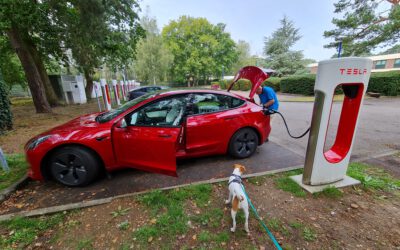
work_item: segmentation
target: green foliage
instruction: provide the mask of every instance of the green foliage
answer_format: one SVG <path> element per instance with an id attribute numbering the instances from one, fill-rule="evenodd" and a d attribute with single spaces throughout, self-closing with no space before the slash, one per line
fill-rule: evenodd
<path id="1" fill-rule="evenodd" d="M 360 163 L 351 163 L 346 174 L 360 181 L 365 188 L 376 190 L 381 190 L 390 192 L 396 190 L 400 190 L 400 180 L 393 177 L 385 171 L 385 170 Z"/>
<path id="2" fill-rule="evenodd" d="M 269 78 L 265 81 L 263 83 L 264 86 L 268 86 L 272 88 L 276 92 L 280 91 L 280 83 L 282 79 L 283 78 L 275 77 L 271 77 Z"/>
<path id="3" fill-rule="evenodd" d="M 93 240 L 91 239 L 83 239 L 79 241 L 77 245 L 77 249 L 80 250 L 88 250 L 93 249 Z"/>
<path id="4" fill-rule="evenodd" d="M 304 240 L 308 241 L 312 242 L 310 241 L 315 241 L 317 238 L 316 234 L 314 230 L 308 227 L 306 227 L 303 229 L 303 233 L 302 233 Z"/>
<path id="5" fill-rule="evenodd" d="M 238 55 L 238 57 L 237 61 L 233 64 L 231 68 L 227 73 L 234 75 L 242 68 L 246 66 L 256 65 L 256 58 L 250 54 L 250 44 L 245 41 L 241 40 L 240 39 L 236 45 L 236 51 Z"/>
<path id="6" fill-rule="evenodd" d="M 280 88 L 281 92 L 285 93 L 289 93 L 307 95 L 313 95 L 314 93 L 314 89 L 315 79 L 316 75 L 310 74 L 308 75 L 294 76 L 282 78 L 281 82 L 280 83 Z"/>
<path id="7" fill-rule="evenodd" d="M 126 208 L 124 209 L 120 206 L 119 205 L 118 209 L 112 212 L 111 213 L 112 217 L 114 218 L 120 216 L 126 215 L 130 209 L 131 208 Z"/>
<path id="8" fill-rule="evenodd" d="M 12 119 L 12 115 L 10 107 L 10 102 L 7 89 L 4 82 L 1 77 L 1 71 L 0 74 L 0 133 L 1 135 L 4 131 L 12 129 L 12 124 L 13 126 Z"/>
<path id="9" fill-rule="evenodd" d="M 6 155 L 6 159 L 9 167 L 11 171 L 7 173 L 0 168 L 0 190 L 2 190 L 8 187 L 13 184 L 17 181 L 21 179 L 26 173 L 27 169 L 27 165 L 24 154 L 15 154 L 13 155 Z"/>
<path id="10" fill-rule="evenodd" d="M 237 60 L 237 54 L 234 41 L 230 38 L 230 34 L 225 31 L 225 24 L 212 25 L 204 18 L 195 18 L 187 16 L 182 16 L 176 21 L 171 21 L 168 25 L 163 28 L 162 33 L 163 38 L 174 57 L 171 73 L 173 79 L 178 82 L 192 82 L 196 85 L 200 79 L 207 79 L 212 75 L 221 75 L 222 71 L 222 67 L 229 69 L 233 62 Z"/>
<path id="11" fill-rule="evenodd" d="M 302 51 L 295 51 L 289 50 L 301 37 L 299 30 L 294 27 L 294 23 L 285 16 L 281 21 L 281 26 L 277 30 L 273 32 L 272 36 L 265 38 L 264 47 L 264 54 L 266 57 L 266 66 L 275 70 L 278 74 L 283 75 L 289 75 L 293 74 L 297 71 L 305 68 L 303 61 L 303 55 Z"/>
<path id="12" fill-rule="evenodd" d="M 288 177 L 282 177 L 275 179 L 275 184 L 277 187 L 277 188 L 282 190 L 288 192 L 292 193 L 294 196 L 299 197 L 305 197 L 306 195 L 305 191 L 298 185 L 295 181 Z"/>
<path id="13" fill-rule="evenodd" d="M 158 31 L 156 20 L 147 16 L 142 18 L 142 25 L 146 30 L 146 37 L 140 40 L 138 44 L 136 60 L 134 66 L 134 70 L 139 81 L 146 83 L 157 84 L 161 81 L 166 81 L 168 72 L 169 69 L 173 60 L 173 56 L 165 45 L 161 36 Z"/>
<path id="14" fill-rule="evenodd" d="M 259 176 L 255 177 L 247 178 L 246 181 L 254 185 L 259 186 L 263 185 L 267 179 L 267 177 L 265 176 Z"/>
<path id="15" fill-rule="evenodd" d="M 9 89 L 11 89 L 13 85 L 19 85 L 24 88 L 27 86 L 26 80 L 22 66 L 18 58 L 8 42 L 4 37 L 0 36 L 0 71 L 2 75 L 3 80 Z"/>
<path id="16" fill-rule="evenodd" d="M 157 217 L 155 225 L 145 226 L 134 232 L 133 237 L 144 243 L 146 243 L 149 237 L 154 237 L 165 236 L 170 240 L 178 234 L 182 234 L 186 232 L 188 227 L 188 217 L 185 212 L 183 205 L 189 199 L 193 200 L 198 207 L 203 207 L 208 206 L 212 190 L 212 186 L 208 184 L 204 184 L 200 185 L 193 185 L 183 188 L 176 189 L 171 191 L 164 191 L 156 190 L 144 195 L 138 197 L 138 200 L 152 210 L 153 216 Z M 223 215 L 222 211 L 212 210 L 209 215 L 197 219 L 201 221 L 208 223 L 208 221 L 214 223 L 214 219 L 211 219 L 211 216 L 215 216 L 220 219 Z"/>
<path id="17" fill-rule="evenodd" d="M 7 229 L 9 232 L 7 235 L 0 237 L 0 248 L 5 249 L 15 248 L 22 249 L 34 241 L 36 237 L 43 233 L 47 230 L 57 225 L 63 221 L 65 216 L 61 213 L 56 215 L 37 218 L 22 218 L 20 217 L 7 221 L 0 222 L 0 226 Z"/>
<path id="18" fill-rule="evenodd" d="M 199 237 L 199 241 L 202 242 L 207 242 L 211 241 L 212 237 L 212 236 L 209 231 L 205 230 L 204 230 L 200 232 Z"/>
<path id="19" fill-rule="evenodd" d="M 395 96 L 400 95 L 400 71 L 392 71 L 388 72 L 372 73 L 369 82 L 367 91 L 380 93 L 384 95 L 391 96 Z"/>
<path id="20" fill-rule="evenodd" d="M 333 186 L 331 186 L 324 188 L 321 192 L 315 193 L 312 195 L 315 197 L 322 196 L 333 199 L 339 198 L 343 196 L 343 193 L 337 188 Z"/>
<path id="21" fill-rule="evenodd" d="M 342 18 L 333 18 L 332 22 L 336 27 L 335 29 L 323 32 L 325 37 L 334 39 L 335 40 L 324 47 L 330 48 L 337 47 L 339 40 L 343 41 L 343 56 L 354 55 L 362 55 L 369 52 L 373 49 L 379 46 L 391 45 L 397 42 L 400 34 L 400 6 L 398 2 L 388 0 L 384 1 L 366 0 L 361 1 L 345 0 L 339 0 L 335 5 L 335 12 Z"/>

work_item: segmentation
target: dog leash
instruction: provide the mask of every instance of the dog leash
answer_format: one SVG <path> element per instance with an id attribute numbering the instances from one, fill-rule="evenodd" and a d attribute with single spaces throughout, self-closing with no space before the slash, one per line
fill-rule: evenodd
<path id="1" fill-rule="evenodd" d="M 274 244 L 275 246 L 278 250 L 282 250 L 282 249 L 278 242 L 274 236 L 267 227 L 260 217 L 258 213 L 248 196 L 242 183 L 241 186 L 246 198 L 250 205 L 256 217 L 262 225 L 265 230 Z"/>

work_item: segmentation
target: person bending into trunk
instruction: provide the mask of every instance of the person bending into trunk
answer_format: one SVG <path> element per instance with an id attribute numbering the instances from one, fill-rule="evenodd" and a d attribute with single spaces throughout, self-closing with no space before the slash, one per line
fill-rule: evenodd
<path id="1" fill-rule="evenodd" d="M 278 111 L 279 106 L 279 102 L 278 100 L 275 92 L 271 87 L 265 86 L 263 87 L 261 86 L 257 88 L 256 92 L 258 95 L 260 100 L 260 104 L 264 107 L 270 110 Z"/>

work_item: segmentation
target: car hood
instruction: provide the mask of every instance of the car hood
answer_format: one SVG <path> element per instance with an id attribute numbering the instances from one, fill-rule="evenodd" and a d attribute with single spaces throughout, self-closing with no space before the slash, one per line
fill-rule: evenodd
<path id="1" fill-rule="evenodd" d="M 237 81 L 241 79 L 249 79 L 252 84 L 251 90 L 250 91 L 249 98 L 252 99 L 258 87 L 275 71 L 270 69 L 264 69 L 254 66 L 248 66 L 241 68 L 235 76 L 232 83 L 229 86 L 227 90 L 229 92 Z"/>
<path id="2" fill-rule="evenodd" d="M 40 135 L 51 134 L 58 134 L 67 133 L 73 131 L 85 130 L 88 129 L 98 127 L 100 124 L 95 120 L 96 118 L 100 113 L 92 113 L 94 114 L 89 114 L 81 116 L 80 116 L 61 125 L 57 126 L 42 134 Z"/>

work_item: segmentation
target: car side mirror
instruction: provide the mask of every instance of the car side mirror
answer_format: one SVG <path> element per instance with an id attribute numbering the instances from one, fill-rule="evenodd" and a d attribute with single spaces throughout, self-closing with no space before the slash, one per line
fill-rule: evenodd
<path id="1" fill-rule="evenodd" d="M 116 127 L 119 128 L 127 128 L 127 122 L 125 117 L 123 118 L 117 122 Z"/>

